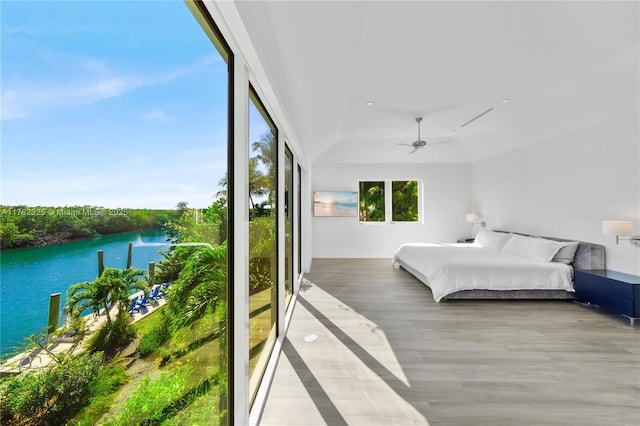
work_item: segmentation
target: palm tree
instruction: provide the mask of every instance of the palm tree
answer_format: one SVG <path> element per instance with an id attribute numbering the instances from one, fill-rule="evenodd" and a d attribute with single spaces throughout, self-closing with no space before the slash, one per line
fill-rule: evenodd
<path id="1" fill-rule="evenodd" d="M 269 184 L 268 177 L 258 169 L 258 157 L 252 157 L 249 161 L 249 200 L 252 208 L 255 207 L 254 197 L 268 195 L 270 185 Z M 221 189 L 214 195 L 217 197 L 222 197 L 226 198 L 227 194 L 228 179 L 227 172 L 218 182 L 218 185 Z"/>
<path id="2" fill-rule="evenodd" d="M 147 283 L 139 278 L 146 276 L 143 270 L 133 268 L 127 269 L 106 268 L 100 277 L 91 282 L 83 282 L 72 285 L 67 292 L 67 300 L 65 310 L 71 317 L 77 317 L 87 309 L 91 308 L 94 313 L 98 313 L 104 306 L 106 313 L 107 323 L 111 325 L 111 320 L 109 312 L 109 308 L 113 303 L 117 304 L 120 313 L 126 312 L 129 302 L 129 296 L 132 292 L 141 290 L 147 293 L 149 289 Z"/>
<path id="3" fill-rule="evenodd" d="M 383 182 L 360 182 L 360 214 L 361 220 L 368 221 L 370 220 L 375 221 L 379 220 L 384 217 L 384 186 Z"/>
<path id="4" fill-rule="evenodd" d="M 257 153 L 249 160 L 258 160 L 267 168 L 266 173 L 259 172 L 261 176 L 259 179 L 260 185 L 263 190 L 260 195 L 267 195 L 269 203 L 275 205 L 275 190 L 277 175 L 276 176 L 277 153 L 277 144 L 275 140 L 275 134 L 269 130 L 261 136 L 259 140 L 252 143 L 252 150 Z M 251 166 L 258 172 L 257 164 Z M 258 183 L 258 178 L 254 180 Z"/>
<path id="5" fill-rule="evenodd" d="M 228 176 L 226 171 L 225 174 L 218 182 L 218 186 L 220 187 L 220 190 L 216 192 L 214 196 L 217 198 L 226 198 L 227 196 Z"/>
<path id="6" fill-rule="evenodd" d="M 145 273 L 142 269 L 132 268 L 126 269 L 106 268 L 100 277 L 95 280 L 102 286 L 108 294 L 110 303 L 115 303 L 118 307 L 120 313 L 126 312 L 130 301 L 129 297 L 132 292 L 139 291 L 143 291 L 148 294 L 149 288 L 148 283 L 140 278 L 145 278 Z"/>
<path id="7" fill-rule="evenodd" d="M 192 250 L 191 254 L 186 261 L 178 279 L 172 284 L 167 305 L 171 314 L 173 325 L 177 329 L 190 325 L 196 320 L 204 316 L 207 311 L 214 312 L 219 303 L 224 301 L 226 293 L 226 274 L 227 270 L 226 257 L 226 244 L 216 246 L 206 245 L 194 248 L 180 248 L 180 250 Z"/>
<path id="8" fill-rule="evenodd" d="M 251 206 L 253 208 L 255 208 L 255 203 L 252 196 L 261 196 L 268 195 L 270 191 L 269 177 L 264 174 L 258 169 L 257 158 L 250 158 L 249 165 L 249 194 Z"/>
<path id="9" fill-rule="evenodd" d="M 277 150 L 274 132 L 268 131 L 263 134 L 258 141 L 254 141 L 252 144 L 252 150 L 258 153 L 254 156 L 263 163 L 268 169 L 268 174 L 273 175 L 277 158 L 276 155 Z"/>
<path id="10" fill-rule="evenodd" d="M 103 306 L 107 313 L 107 321 L 110 323 L 108 294 L 103 286 L 95 280 L 90 282 L 83 282 L 77 283 L 69 287 L 67 291 L 67 299 L 65 307 L 65 312 L 71 317 L 78 318 L 82 312 L 90 308 L 93 313 L 98 313 Z"/>

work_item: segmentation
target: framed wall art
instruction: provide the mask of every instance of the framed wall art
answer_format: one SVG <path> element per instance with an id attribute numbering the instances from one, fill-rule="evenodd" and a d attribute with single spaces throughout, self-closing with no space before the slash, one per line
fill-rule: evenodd
<path id="1" fill-rule="evenodd" d="M 319 191 L 314 193 L 314 216 L 319 217 L 357 217 L 358 211 L 358 193 L 349 191 Z"/>

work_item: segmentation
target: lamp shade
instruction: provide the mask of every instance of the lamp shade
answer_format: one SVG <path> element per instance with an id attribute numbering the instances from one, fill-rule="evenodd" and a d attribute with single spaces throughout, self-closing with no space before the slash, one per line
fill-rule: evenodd
<path id="1" fill-rule="evenodd" d="M 602 221 L 602 231 L 604 235 L 630 236 L 632 235 L 633 231 L 633 225 L 631 221 Z"/>
<path id="2" fill-rule="evenodd" d="M 477 214 L 473 213 L 468 213 L 470 214 L 466 214 L 466 222 L 473 223 L 477 222 L 479 217 Z"/>

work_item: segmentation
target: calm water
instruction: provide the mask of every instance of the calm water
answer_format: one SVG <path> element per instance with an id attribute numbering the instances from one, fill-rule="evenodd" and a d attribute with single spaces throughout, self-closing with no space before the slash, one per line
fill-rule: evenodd
<path id="1" fill-rule="evenodd" d="M 74 283 L 94 280 L 97 276 L 97 250 L 103 250 L 105 267 L 126 268 L 128 242 L 134 242 L 132 266 L 148 271 L 148 262 L 153 261 L 157 262 L 163 258 L 158 252 L 168 248 L 165 234 L 160 231 L 144 231 L 115 235 L 39 248 L 21 249 L 2 252 L 0 259 L 0 356 L 7 354 L 16 346 L 23 343 L 25 337 L 41 331 L 47 326 L 49 299 L 50 293 L 62 292 L 61 308 L 64 304 L 67 288 Z"/>
<path id="2" fill-rule="evenodd" d="M 314 204 L 314 216 L 336 216 L 353 217 L 357 216 L 358 211 L 357 208 L 358 207 L 357 203 L 347 202 L 325 203 L 315 201 Z"/>

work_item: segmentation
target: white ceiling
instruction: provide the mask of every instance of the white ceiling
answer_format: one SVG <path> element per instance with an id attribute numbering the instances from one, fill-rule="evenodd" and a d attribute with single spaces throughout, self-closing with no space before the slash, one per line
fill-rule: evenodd
<path id="1" fill-rule="evenodd" d="M 464 162 L 473 161 L 580 129 L 601 121 L 614 121 L 622 115 L 639 112 L 639 2 L 549 2 L 313 1 L 243 1 L 235 4 L 268 77 L 308 159 L 312 162 L 377 163 L 429 162 Z M 409 156 L 410 148 L 396 143 L 410 143 L 417 138 L 416 116 L 423 116 L 422 139 L 451 139 L 450 143 L 434 145 Z M 461 125 L 491 107 L 495 110 L 460 130 Z M 513 99 L 507 104 L 498 104 L 502 98 Z M 370 108 L 365 105 L 367 101 L 376 102 Z"/>

